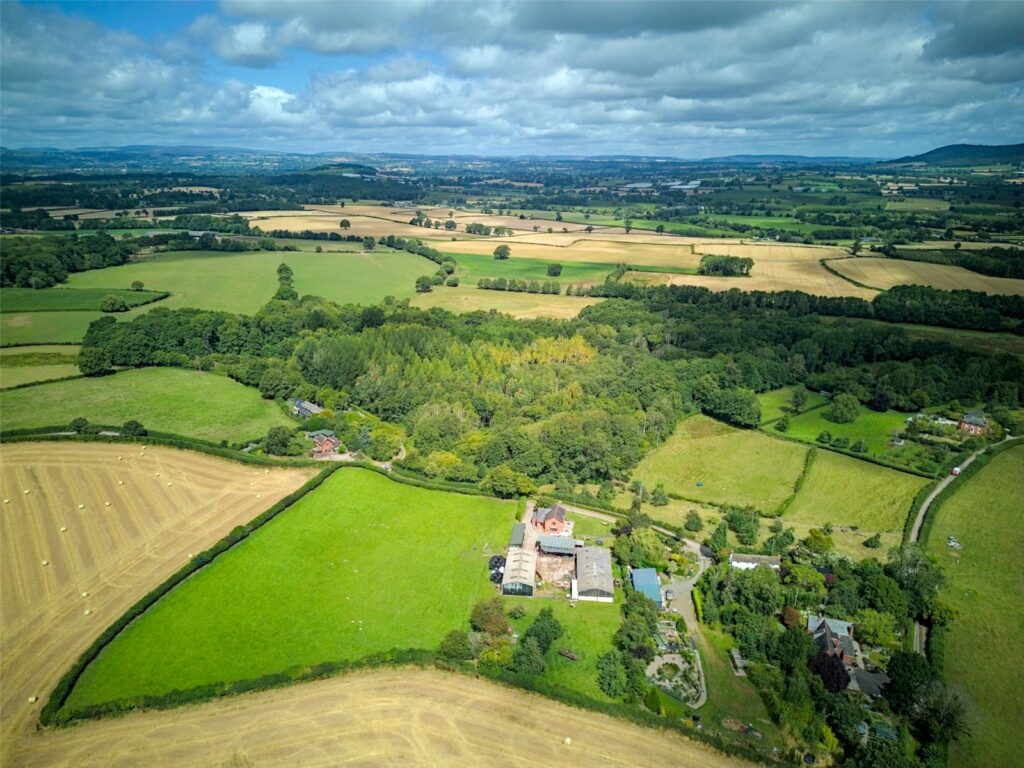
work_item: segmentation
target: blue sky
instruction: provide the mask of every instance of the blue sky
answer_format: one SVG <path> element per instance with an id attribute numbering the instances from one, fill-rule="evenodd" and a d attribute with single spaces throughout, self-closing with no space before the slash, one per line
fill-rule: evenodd
<path id="1" fill-rule="evenodd" d="M 6 146 L 106 146 L 128 144 L 202 144 L 303 151 L 511 154 L 648 154 L 694 158 L 733 153 L 841 154 L 884 157 L 915 153 L 948 143 L 1015 143 L 1023 140 L 1020 115 L 1024 114 L 1024 14 L 1021 3 L 669 2 L 576 2 L 405 0 L 351 3 L 310 0 L 223 0 L 219 2 L 18 2 L 0 1 L 0 140 Z"/>

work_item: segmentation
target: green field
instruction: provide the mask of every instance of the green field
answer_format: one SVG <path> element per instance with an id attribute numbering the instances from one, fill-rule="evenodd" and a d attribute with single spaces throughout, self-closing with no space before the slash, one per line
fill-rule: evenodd
<path id="1" fill-rule="evenodd" d="M 101 288 L 79 289 L 60 287 L 38 289 L 9 287 L 0 289 L 0 309 L 3 313 L 49 311 L 100 311 L 100 301 L 107 295 L 115 295 L 121 298 L 131 307 L 155 301 L 162 293 L 155 291 L 134 291 L 127 289 L 111 289 Z"/>
<path id="2" fill-rule="evenodd" d="M 621 624 L 621 615 L 619 605 L 581 601 L 573 608 L 566 600 L 548 599 L 509 598 L 504 601 L 508 610 L 514 605 L 522 605 L 527 611 L 527 616 L 511 622 L 515 631 L 522 635 L 540 610 L 547 607 L 552 608 L 555 616 L 564 628 L 564 635 L 557 640 L 546 656 L 547 666 L 544 678 L 559 687 L 581 693 L 601 701 L 610 701 L 597 684 L 597 659 L 612 648 L 612 639 Z M 557 654 L 559 648 L 566 648 L 578 655 L 578 661 L 572 661 Z"/>
<path id="3" fill-rule="evenodd" d="M 342 303 L 375 303 L 389 295 L 399 298 L 413 297 L 415 280 L 419 275 L 433 274 L 438 267 L 427 260 L 402 251 L 377 250 L 372 252 L 255 252 L 233 253 L 197 251 L 161 254 L 145 261 L 73 274 L 69 278 L 69 286 L 76 288 L 128 287 L 134 280 L 140 280 L 148 287 L 171 292 L 172 296 L 157 305 L 170 308 L 192 307 L 252 314 L 271 298 L 277 287 L 276 267 L 284 261 L 294 270 L 295 286 L 300 295 L 313 294 Z"/>
<path id="4" fill-rule="evenodd" d="M 614 268 L 606 263 L 590 263 L 586 262 L 546 260 L 516 257 L 514 243 L 511 243 L 512 257 L 506 260 L 498 260 L 486 255 L 466 254 L 451 254 L 458 264 L 457 272 L 463 284 L 475 286 L 480 277 L 544 281 L 557 280 L 562 286 L 600 283 Z M 562 264 L 561 276 L 553 277 L 547 275 L 548 264 Z"/>
<path id="5" fill-rule="evenodd" d="M 819 449 L 810 471 L 795 499 L 784 515 L 784 521 L 819 526 L 830 521 L 835 526 L 856 527 L 864 534 L 902 531 L 914 496 L 928 481 L 924 478 L 873 464 L 830 451 Z"/>
<path id="6" fill-rule="evenodd" d="M 84 336 L 90 322 L 104 316 L 102 312 L 68 311 L 51 311 L 49 312 L 9 313 L 0 313 L 0 345 L 8 346 L 19 344 L 56 344 L 64 342 L 75 343 L 80 342 Z"/>
<path id="7" fill-rule="evenodd" d="M 78 375 L 79 371 L 76 360 L 79 349 L 78 345 L 42 345 L 40 346 L 14 347 L 0 350 L 0 388 L 7 388 L 24 384 Z"/>
<path id="8" fill-rule="evenodd" d="M 1024 751 L 1024 731 L 1021 727 L 1019 699 L 1024 680 L 1019 660 L 1024 652 L 1024 580 L 1017 569 L 1024 546 L 1024 527 L 1020 523 L 1020 489 L 1024 487 L 1024 445 L 1002 452 L 967 481 L 938 510 L 927 546 L 943 565 L 949 581 L 944 596 L 960 614 L 948 631 L 945 651 L 946 679 L 953 689 L 966 695 L 971 715 L 971 736 L 952 748 L 950 763 L 954 768 L 983 768 L 1016 765 Z M 957 536 L 963 547 L 958 553 L 945 545 L 949 535 Z"/>
<path id="9" fill-rule="evenodd" d="M 800 410 L 804 412 L 822 406 L 828 402 L 827 397 L 798 386 L 791 386 L 762 393 L 757 396 L 761 406 L 762 424 L 777 420 L 786 413 L 791 411 L 791 400 L 793 393 L 796 389 L 803 389 L 808 398 Z"/>
<path id="10" fill-rule="evenodd" d="M 146 368 L 121 372 L 109 376 L 43 384 L 11 391 L 2 396 L 2 429 L 7 429 L 65 425 L 80 415 L 97 424 L 119 425 L 128 420 L 138 420 L 149 429 L 219 442 L 224 439 L 232 442 L 261 437 L 273 426 L 295 424 L 275 403 L 261 399 L 258 391 L 220 375 L 172 368 Z"/>
<path id="11" fill-rule="evenodd" d="M 699 501 L 736 504 L 742 506 L 751 505 L 764 512 L 772 512 L 791 494 L 795 483 L 802 471 L 807 448 L 793 443 L 774 439 L 755 431 L 735 429 L 705 416 L 694 416 L 684 420 L 666 442 L 644 458 L 632 475 L 650 486 L 662 482 L 668 492 Z"/>
<path id="12" fill-rule="evenodd" d="M 504 546 L 517 509 L 515 503 L 409 487 L 363 469 L 339 470 L 319 488 L 165 597 L 108 646 L 83 674 L 68 700 L 72 707 L 146 694 L 159 694 L 214 682 L 247 679 L 326 661 L 353 660 L 394 648 L 434 648 L 449 630 L 467 626 L 473 604 L 494 593 L 487 577 L 487 554 Z M 615 606 L 605 607 L 618 623 Z"/>
<path id="13" fill-rule="evenodd" d="M 890 441 L 905 427 L 908 414 L 890 410 L 883 413 L 860 407 L 858 416 L 853 422 L 841 424 L 831 420 L 828 415 L 831 409 L 827 406 L 791 418 L 787 436 L 813 443 L 821 432 L 828 431 L 835 437 L 845 436 L 850 440 L 851 445 L 860 439 L 864 440 L 868 447 L 867 455 L 893 460 L 896 454 Z"/>

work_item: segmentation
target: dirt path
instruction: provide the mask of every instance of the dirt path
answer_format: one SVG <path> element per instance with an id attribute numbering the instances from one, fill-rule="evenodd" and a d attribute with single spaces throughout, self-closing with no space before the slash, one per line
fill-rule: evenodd
<path id="1" fill-rule="evenodd" d="M 101 444 L 19 443 L 0 449 L 0 492 L 4 498 L 0 516 L 0 765 L 8 765 L 21 740 L 33 733 L 40 709 L 58 680 L 96 637 L 139 598 L 168 577 L 193 554 L 213 544 L 235 526 L 248 521 L 313 475 L 310 470 L 254 468 L 199 454 L 167 448 Z"/>
<path id="2" fill-rule="evenodd" d="M 749 765 L 673 734 L 649 729 L 472 678 L 427 670 L 401 669 L 359 673 L 289 688 L 239 697 L 171 711 L 147 712 L 35 734 L 19 742 L 9 765 L 14 766 L 208 766 L 524 766 L 636 766 L 669 765 L 687 768 L 728 768 Z"/>

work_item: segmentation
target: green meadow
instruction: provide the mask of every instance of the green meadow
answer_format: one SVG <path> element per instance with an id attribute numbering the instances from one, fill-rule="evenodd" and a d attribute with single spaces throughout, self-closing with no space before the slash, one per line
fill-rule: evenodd
<path id="1" fill-rule="evenodd" d="M 0 388 L 7 388 L 30 383 L 78 375 L 79 371 L 76 360 L 80 348 L 75 345 L 40 345 L 0 349 Z"/>
<path id="2" fill-rule="evenodd" d="M 122 299 L 130 306 L 136 306 L 153 302 L 163 295 L 156 291 L 133 291 L 126 288 L 113 289 L 103 288 L 89 288 L 77 289 L 60 286 L 46 289 L 18 288 L 12 287 L 0 289 L 0 309 L 3 313 L 53 311 L 99 311 L 101 300 L 108 295 L 115 295 Z"/>
<path id="3" fill-rule="evenodd" d="M 77 343 L 81 341 L 89 325 L 92 321 L 104 316 L 102 312 L 76 311 L 50 311 L 46 312 L 7 312 L 0 314 L 0 345 L 7 346 L 29 344 L 46 344 Z"/>
<path id="4" fill-rule="evenodd" d="M 144 368 L 120 372 L 108 376 L 40 384 L 11 391 L 3 394 L 0 424 L 4 430 L 66 425 L 79 415 L 96 424 L 119 425 L 129 420 L 138 420 L 149 429 L 219 442 L 224 439 L 234 442 L 261 437 L 274 425 L 293 426 L 294 422 L 275 403 L 262 399 L 258 391 L 216 374 L 173 368 Z"/>
<path id="5" fill-rule="evenodd" d="M 355 660 L 394 648 L 435 648 L 449 630 L 466 627 L 473 604 L 495 592 L 488 579 L 487 556 L 504 546 L 517 510 L 516 503 L 422 489 L 400 484 L 368 470 L 348 468 L 338 471 L 321 486 L 167 595 L 117 637 L 87 668 L 70 695 L 69 708 L 149 694 L 161 694 L 222 681 L 244 680 L 328 661 Z M 619 620 L 615 606 L 603 606 L 612 617 L 609 632 Z"/>
<path id="6" fill-rule="evenodd" d="M 560 282 L 563 287 L 567 285 L 594 284 L 602 281 L 613 270 L 613 266 L 608 264 L 569 261 L 545 260 L 529 258 L 517 258 L 515 254 L 515 246 L 514 242 L 509 245 L 512 249 L 512 257 L 506 260 L 498 260 L 489 255 L 457 254 L 451 256 L 459 263 L 457 272 L 462 282 L 468 285 L 475 285 L 480 278 L 498 278 L 545 281 L 555 280 Z M 549 264 L 561 264 L 563 270 L 559 276 L 549 276 L 547 272 Z"/>

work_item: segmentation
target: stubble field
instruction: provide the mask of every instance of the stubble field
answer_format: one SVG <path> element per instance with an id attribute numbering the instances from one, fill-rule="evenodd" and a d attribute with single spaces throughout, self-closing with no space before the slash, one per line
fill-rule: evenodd
<path id="1" fill-rule="evenodd" d="M 958 266 L 881 258 L 866 257 L 851 259 L 839 259 L 830 262 L 830 266 L 842 274 L 859 282 L 882 289 L 908 284 L 925 285 L 944 290 L 964 289 L 999 295 L 1024 295 L 1024 279 L 1017 279 L 993 277 L 977 273 Z"/>
<path id="2" fill-rule="evenodd" d="M 202 455 L 173 449 L 124 445 L 56 443 L 19 443 L 0 448 L 0 492 L 5 501 L 0 508 L 0 649 L 0 705 L 3 711 L 0 762 L 6 765 L 50 764 L 20 752 L 36 737 L 34 723 L 56 681 L 99 633 L 142 596 L 185 563 L 189 555 L 210 546 L 237 525 L 244 524 L 313 475 L 311 470 L 254 468 Z"/>

